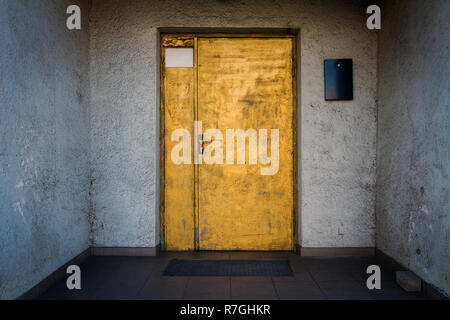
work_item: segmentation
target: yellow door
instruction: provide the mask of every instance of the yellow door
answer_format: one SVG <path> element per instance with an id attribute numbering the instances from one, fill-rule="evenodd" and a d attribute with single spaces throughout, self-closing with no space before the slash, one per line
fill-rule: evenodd
<path id="1" fill-rule="evenodd" d="M 164 68 L 163 77 L 165 155 L 164 164 L 164 240 L 167 250 L 292 250 L 294 243 L 294 176 L 295 122 L 294 37 L 229 37 L 193 36 L 194 63 L 192 68 Z M 179 133 L 173 140 L 172 133 L 179 127 L 187 129 L 191 138 L 189 160 L 176 165 L 173 160 L 173 149 L 178 147 L 177 156 L 185 154 L 188 149 L 178 152 L 183 144 Z M 177 47 L 180 42 L 174 41 L 170 36 L 162 42 Z"/>

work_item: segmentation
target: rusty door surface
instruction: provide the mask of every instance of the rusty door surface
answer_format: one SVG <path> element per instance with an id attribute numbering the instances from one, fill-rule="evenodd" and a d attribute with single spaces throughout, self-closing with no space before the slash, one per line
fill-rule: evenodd
<path id="1" fill-rule="evenodd" d="M 294 185 L 295 131 L 295 74 L 294 37 L 231 37 L 193 36 L 193 41 L 170 37 L 161 43 L 176 47 L 192 46 L 194 51 L 193 68 L 164 68 L 163 84 L 164 130 L 164 218 L 164 241 L 167 250 L 292 250 L 294 245 L 295 207 Z M 182 140 L 172 141 L 172 132 L 181 126 L 190 132 L 191 163 L 174 164 L 171 158 L 172 149 Z"/>

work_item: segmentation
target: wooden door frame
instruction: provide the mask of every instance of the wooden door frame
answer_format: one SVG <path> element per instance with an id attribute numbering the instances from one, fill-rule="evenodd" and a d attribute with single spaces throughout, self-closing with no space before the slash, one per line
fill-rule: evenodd
<path id="1" fill-rule="evenodd" d="M 292 116 L 293 140 L 293 210 L 292 214 L 293 234 L 293 252 L 298 245 L 298 178 L 297 123 L 297 111 L 298 107 L 297 88 L 297 35 L 290 34 L 250 33 L 177 33 L 160 33 L 159 51 L 160 57 L 160 164 L 160 203 L 159 207 L 160 227 L 160 244 L 161 250 L 165 251 L 166 236 L 165 229 L 165 104 L 165 90 L 164 86 L 165 70 L 165 48 L 194 48 L 194 119 L 198 119 L 197 88 L 197 78 L 198 72 L 197 67 L 198 47 L 197 42 L 198 38 L 293 38 L 292 55 L 293 68 L 292 72 L 293 104 Z M 194 222 L 195 228 L 193 232 L 198 232 L 198 190 L 194 191 Z M 194 170 L 194 177 L 198 177 L 198 173 L 199 165 L 193 164 Z M 198 236 L 195 236 L 195 251 L 199 251 Z M 198 183 L 194 183 L 196 190 L 198 187 Z"/>

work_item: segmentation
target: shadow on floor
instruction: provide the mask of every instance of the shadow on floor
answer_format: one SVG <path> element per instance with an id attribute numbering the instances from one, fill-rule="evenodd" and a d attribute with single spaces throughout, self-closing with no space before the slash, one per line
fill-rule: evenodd
<path id="1" fill-rule="evenodd" d="M 359 300 L 375 299 L 392 300 L 416 300 L 427 299 L 422 293 L 407 293 L 395 283 L 395 274 L 374 257 L 324 258 L 301 257 L 293 253 L 285 252 L 166 252 L 156 257 L 91 257 L 80 266 L 82 275 L 81 290 L 67 290 L 65 278 L 60 280 L 38 298 L 42 300 L 57 300 L 88 299 L 103 300 L 116 299 L 201 300 L 205 299 L 222 300 L 236 299 L 304 300 L 330 299 Z M 294 277 L 171 277 L 162 275 L 169 259 L 287 259 L 294 273 Z M 374 264 L 379 265 L 381 269 L 381 290 L 369 290 L 366 286 L 366 267 Z"/>

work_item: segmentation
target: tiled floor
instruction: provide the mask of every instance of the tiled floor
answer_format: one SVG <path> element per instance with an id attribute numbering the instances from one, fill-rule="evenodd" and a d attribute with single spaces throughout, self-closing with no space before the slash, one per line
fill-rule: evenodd
<path id="1" fill-rule="evenodd" d="M 39 298 L 42 299 L 184 299 L 188 300 L 207 299 L 280 299 L 285 300 L 312 299 L 426 299 L 421 293 L 407 293 L 396 284 L 394 274 L 372 257 L 336 258 L 317 258 L 301 257 L 293 253 L 281 252 L 266 253 L 258 252 L 182 252 L 178 253 L 166 252 L 157 257 L 92 257 L 80 266 L 82 274 L 82 289 L 70 291 L 66 287 L 65 278 L 58 282 Z M 172 277 L 161 276 L 169 260 L 174 258 L 215 259 L 288 259 L 294 273 L 293 277 Z M 365 272 L 366 267 L 375 263 L 381 267 L 381 290 L 368 290 L 365 283 L 368 276 Z"/>

